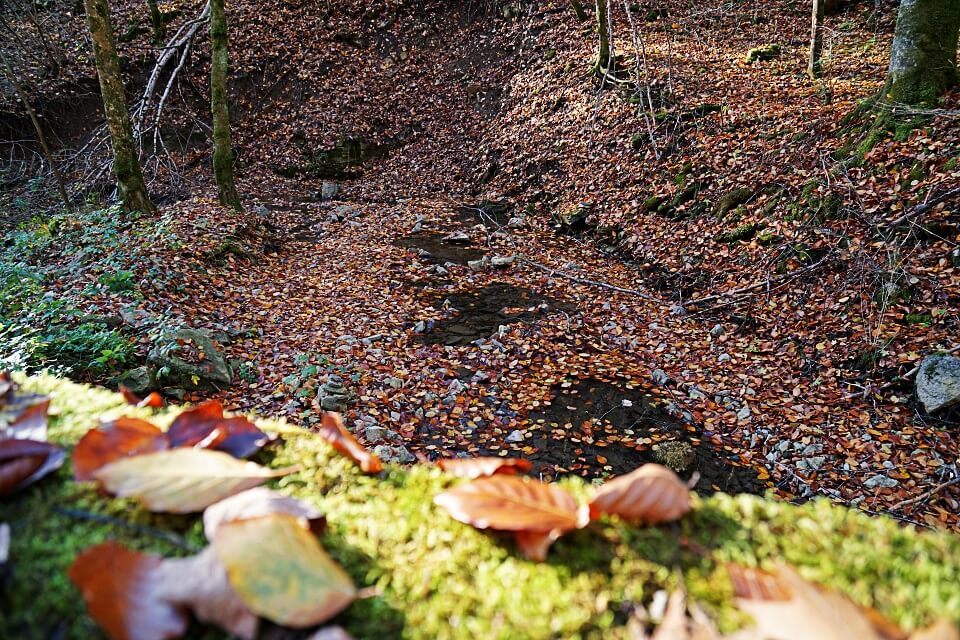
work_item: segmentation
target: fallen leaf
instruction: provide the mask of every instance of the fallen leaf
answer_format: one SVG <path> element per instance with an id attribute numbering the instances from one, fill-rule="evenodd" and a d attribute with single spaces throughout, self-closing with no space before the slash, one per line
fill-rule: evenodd
<path id="1" fill-rule="evenodd" d="M 358 442 L 355 438 L 344 426 L 340 415 L 333 412 L 324 412 L 321 421 L 321 426 L 317 433 L 322 438 L 332 445 L 335 450 L 355 461 L 364 473 L 373 474 L 382 471 L 382 464 L 378 457 L 370 452 Z"/>
<path id="2" fill-rule="evenodd" d="M 44 399 L 21 412 L 7 427 L 3 435 L 10 438 L 21 439 L 27 439 L 39 441 L 47 441 L 48 410 L 50 403 L 50 399 Z"/>
<path id="3" fill-rule="evenodd" d="M 651 463 L 642 466 L 629 474 L 615 478 L 605 483 L 599 488 L 590 504 L 590 516 L 593 520 L 603 514 L 618 515 L 626 519 L 653 524 L 673 521 L 683 516 L 690 508 L 690 491 L 674 472 L 663 466 Z"/>
<path id="4" fill-rule="evenodd" d="M 457 477 L 472 479 L 499 474 L 511 475 L 529 472 L 532 468 L 532 464 L 529 460 L 513 458 L 487 457 L 479 457 L 477 458 L 461 458 L 441 459 L 437 463 L 443 471 Z"/>
<path id="5" fill-rule="evenodd" d="M 930 626 L 922 629 L 917 630 L 909 636 L 909 640 L 960 640 L 960 629 L 952 622 L 945 619 L 941 619 Z"/>
<path id="6" fill-rule="evenodd" d="M 272 514 L 267 516 L 221 524 L 211 544 L 227 571 L 232 586 L 251 611 L 281 625 L 299 628 L 312 626 L 328 620 L 349 605 L 356 598 L 357 592 L 350 577 L 323 549 L 315 537 L 298 523 L 296 517 L 286 514 Z"/>
<path id="7" fill-rule="evenodd" d="M 217 530 L 221 525 L 236 521 L 264 516 L 275 513 L 281 513 L 293 516 L 303 527 L 312 531 L 315 535 L 319 535 L 324 527 L 325 519 L 322 513 L 314 507 L 300 500 L 286 496 L 265 487 L 257 487 L 242 492 L 213 504 L 205 510 L 203 515 L 204 531 L 208 540 L 213 540 Z"/>
<path id="8" fill-rule="evenodd" d="M 746 636 L 775 640 L 846 640 L 853 638 L 860 640 L 882 640 L 905 637 L 898 629 L 896 635 L 889 635 L 895 627 L 885 622 L 885 633 L 881 634 L 862 609 L 840 593 L 819 587 L 805 580 L 790 566 L 780 566 L 773 573 L 731 564 L 728 568 L 738 606 L 753 617 L 756 623 L 755 636 Z"/>
<path id="9" fill-rule="evenodd" d="M 78 443 L 73 452 L 74 477 L 78 481 L 92 480 L 94 471 L 118 459 L 164 450 L 169 447 L 164 433 L 151 423 L 141 419 L 124 417 L 104 424 L 87 432 Z"/>
<path id="10" fill-rule="evenodd" d="M 510 475 L 495 475 L 459 485 L 436 496 L 434 502 L 445 509 L 457 520 L 480 529 L 492 529 L 512 532 L 521 551 L 530 559 L 541 561 L 545 559 L 549 546 L 566 531 L 584 526 L 587 520 L 585 511 L 579 507 L 574 497 L 559 486 Z"/>
<path id="11" fill-rule="evenodd" d="M 158 597 L 168 602 L 191 610 L 199 621 L 216 625 L 233 635 L 248 640 L 256 637 L 260 619 L 250 611 L 231 586 L 225 569 L 212 547 L 208 547 L 197 555 L 187 558 L 172 558 L 163 560 L 156 569 L 156 592 Z"/>
<path id="12" fill-rule="evenodd" d="M 125 458 L 111 463 L 95 471 L 93 475 L 109 493 L 124 497 L 136 497 L 148 510 L 181 513 L 199 511 L 222 499 L 258 485 L 268 479 L 282 476 L 297 471 L 296 467 L 274 470 L 250 462 L 238 460 L 227 453 L 203 449 L 181 448 Z"/>
<path id="13" fill-rule="evenodd" d="M 79 555 L 69 569 L 68 576 L 81 592 L 89 613 L 112 640 L 162 640 L 182 636 L 187 629 L 188 617 L 176 606 L 157 597 L 157 569 L 163 561 L 161 557 L 132 551 L 114 542 L 106 542 L 89 548 Z"/>
<path id="14" fill-rule="evenodd" d="M 139 407 L 143 407 L 158 408 L 163 406 L 164 402 L 162 396 L 157 392 L 150 392 L 145 398 L 141 398 L 135 394 L 129 389 L 123 385 L 120 385 L 119 390 L 127 403 Z"/>
<path id="15" fill-rule="evenodd" d="M 269 440 L 269 436 L 263 432 L 245 417 L 225 418 L 223 412 L 222 404 L 215 399 L 202 403 L 195 408 L 181 412 L 171 425 L 167 433 L 171 448 L 184 447 L 196 447 L 212 449 L 226 452 L 238 458 L 244 458 L 256 452 Z"/>
<path id="16" fill-rule="evenodd" d="M 33 483 L 62 466 L 65 456 L 63 450 L 49 443 L 23 439 L 0 439 L 0 496 L 6 496 Z"/>

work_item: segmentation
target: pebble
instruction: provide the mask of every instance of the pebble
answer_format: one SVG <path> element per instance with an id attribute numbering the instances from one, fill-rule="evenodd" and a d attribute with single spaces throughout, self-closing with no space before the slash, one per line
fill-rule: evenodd
<path id="1" fill-rule="evenodd" d="M 730 355 L 726 353 L 724 353 L 719 356 L 718 357 L 718 362 L 721 363 L 729 362 L 732 359 Z"/>
<path id="2" fill-rule="evenodd" d="M 720 323 L 716 324 L 711 328 L 709 332 L 712 337 L 718 337 L 724 333 L 725 331 L 724 327 Z"/>
<path id="3" fill-rule="evenodd" d="M 864 486 L 871 489 L 878 488 L 893 488 L 899 486 L 899 481 L 884 475 L 879 475 L 879 474 L 869 478 L 864 482 Z"/>
<path id="4" fill-rule="evenodd" d="M 507 436 L 506 441 L 511 443 L 522 442 L 524 438 L 523 433 L 519 430 L 514 430 Z"/>

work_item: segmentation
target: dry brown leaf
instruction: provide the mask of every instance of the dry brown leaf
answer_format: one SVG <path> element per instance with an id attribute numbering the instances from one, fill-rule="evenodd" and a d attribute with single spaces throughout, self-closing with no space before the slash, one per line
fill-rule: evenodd
<path id="1" fill-rule="evenodd" d="M 317 535 L 321 534 L 325 520 L 323 514 L 316 508 L 300 500 L 286 496 L 265 487 L 257 487 L 242 492 L 213 504 L 204 511 L 203 518 L 205 536 L 212 541 L 218 528 L 222 525 L 230 522 L 264 516 L 274 513 L 283 513 L 294 516 L 302 526 Z"/>
<path id="2" fill-rule="evenodd" d="M 513 458 L 487 457 L 479 457 L 477 458 L 463 458 L 441 459 L 437 463 L 443 471 L 457 477 L 472 479 L 498 474 L 511 475 L 529 472 L 532 468 L 532 464 L 529 460 Z"/>
<path id="3" fill-rule="evenodd" d="M 226 453 L 204 449 L 180 448 L 121 459 L 96 470 L 92 476 L 108 491 L 118 496 L 136 498 L 152 511 L 183 513 L 199 511 L 225 498 L 263 483 L 268 479 L 282 476 L 294 472 L 296 468 L 272 470 L 250 462 L 239 460 Z"/>
<path id="4" fill-rule="evenodd" d="M 227 573 L 212 547 L 208 547 L 194 557 L 164 559 L 156 569 L 156 593 L 159 598 L 176 605 L 191 609 L 198 620 L 205 623 L 212 623 L 240 638 L 251 640 L 256 637 L 260 618 L 249 610 L 230 585 Z"/>
<path id="5" fill-rule="evenodd" d="M 358 442 L 355 438 L 344 426 L 340 415 L 333 412 L 324 412 L 321 421 L 321 426 L 317 433 L 322 438 L 332 445 L 335 450 L 355 461 L 364 473 L 373 474 L 382 471 L 382 464 L 378 457 L 370 452 Z"/>
<path id="6" fill-rule="evenodd" d="M 653 524 L 677 520 L 690 510 L 690 491 L 673 471 L 661 465 L 650 463 L 642 466 L 629 474 L 612 479 L 599 488 L 590 504 L 590 515 L 594 520 L 601 515 L 618 515 L 625 519 Z"/>
<path id="7" fill-rule="evenodd" d="M 48 412 L 50 403 L 50 399 L 45 399 L 23 410 L 7 427 L 3 435 L 10 438 L 43 441 L 47 441 Z"/>
<path id="8" fill-rule="evenodd" d="M 237 458 L 244 458 L 258 451 L 269 441 L 269 437 L 245 417 L 228 418 L 224 416 L 222 404 L 217 400 L 209 400 L 179 414 L 170 427 L 166 434 L 172 448 L 183 447 L 195 447 L 206 448 L 225 452 Z"/>
<path id="9" fill-rule="evenodd" d="M 180 637 L 187 630 L 188 618 L 178 607 L 158 597 L 156 569 L 161 565 L 162 558 L 129 550 L 114 542 L 107 542 L 89 548 L 77 557 L 68 572 L 69 578 L 80 590 L 90 615 L 104 630 L 112 640 L 161 640 Z"/>
<path id="10" fill-rule="evenodd" d="M 96 470 L 118 459 L 164 450 L 168 448 L 168 443 L 164 433 L 151 423 L 140 419 L 123 417 L 90 430 L 79 441 L 73 452 L 74 477 L 78 481 L 92 480 Z"/>
<path id="11" fill-rule="evenodd" d="M 1 439 L 0 444 L 0 497 L 9 495 L 37 481 L 62 466 L 66 455 L 63 450 L 49 443 L 23 439 Z"/>
<path id="12" fill-rule="evenodd" d="M 146 397 L 141 398 L 135 394 L 129 389 L 123 385 L 119 385 L 119 390 L 127 403 L 141 408 L 145 407 L 156 408 L 162 407 L 164 403 L 162 396 L 157 392 L 151 392 Z"/>

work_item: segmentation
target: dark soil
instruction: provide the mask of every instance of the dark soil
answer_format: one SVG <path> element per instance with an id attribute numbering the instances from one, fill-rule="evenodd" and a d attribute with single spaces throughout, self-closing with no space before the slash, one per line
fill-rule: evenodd
<path id="1" fill-rule="evenodd" d="M 438 322 L 431 331 L 419 339 L 428 344 L 461 345 L 470 343 L 480 338 L 489 338 L 502 326 L 518 322 L 530 322 L 552 310 L 562 309 L 571 310 L 568 306 L 528 289 L 503 283 L 495 283 L 477 290 L 466 291 L 447 296 L 437 300 L 436 304 L 441 305 L 444 298 L 459 312 L 454 316 Z"/>
<path id="2" fill-rule="evenodd" d="M 505 202 L 495 201 L 483 201 L 473 204 L 465 204 L 456 209 L 456 220 L 468 224 L 482 224 L 488 228 L 498 228 L 506 225 L 512 216 L 512 206 Z"/>
<path id="3" fill-rule="evenodd" d="M 690 427 L 686 427 L 673 418 L 650 397 L 630 382 L 617 384 L 593 379 L 581 379 L 557 385 L 553 388 L 552 400 L 546 409 L 530 416 L 541 428 L 528 443 L 538 450 L 529 456 L 538 472 L 552 476 L 573 475 L 592 476 L 600 458 L 604 470 L 612 475 L 621 475 L 649 462 L 661 462 L 653 449 L 653 444 L 680 441 L 691 444 L 693 456 L 688 468 L 679 472 L 682 478 L 689 479 L 695 472 L 701 475 L 695 490 L 705 494 L 721 491 L 729 493 L 763 493 L 764 486 L 752 468 L 738 466 L 726 455 L 707 442 L 699 441 Z"/>
<path id="4" fill-rule="evenodd" d="M 394 245 L 402 248 L 425 251 L 435 261 L 441 264 L 448 262 L 459 264 L 465 264 L 470 261 L 481 259 L 486 254 L 483 250 L 444 240 L 445 234 L 425 232 L 414 235 L 399 238 L 394 241 Z"/>

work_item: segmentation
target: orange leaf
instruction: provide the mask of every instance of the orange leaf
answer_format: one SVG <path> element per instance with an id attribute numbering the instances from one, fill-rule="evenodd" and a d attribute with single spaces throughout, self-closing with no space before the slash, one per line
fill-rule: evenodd
<path id="1" fill-rule="evenodd" d="M 114 542 L 108 542 L 88 548 L 74 562 L 68 572 L 70 580 L 80 589 L 90 615 L 105 631 L 112 640 L 162 640 L 181 636 L 187 629 L 188 618 L 181 610 L 159 597 L 156 591 L 158 585 L 157 570 L 162 560 L 159 556 L 144 554 L 127 549 Z"/>
<path id="2" fill-rule="evenodd" d="M 5 439 L 0 441 L 0 496 L 8 495 L 35 482 L 60 467 L 65 459 L 64 452 L 59 448 L 46 442 L 22 439 Z"/>
<path id="3" fill-rule="evenodd" d="M 564 531 L 580 527 L 583 523 L 576 500 L 569 492 L 558 486 L 515 476 L 496 475 L 459 485 L 436 496 L 434 502 L 448 511 L 457 520 L 480 529 L 492 529 L 511 531 L 547 533 L 557 530 Z"/>
<path id="4" fill-rule="evenodd" d="M 518 531 L 513 534 L 517 546 L 526 557 L 537 562 L 541 562 L 545 561 L 550 546 L 562 535 L 563 531 L 555 529 L 549 532 L 540 532 Z"/>
<path id="5" fill-rule="evenodd" d="M 498 474 L 511 475 L 529 472 L 532 468 L 532 463 L 525 459 L 490 457 L 480 457 L 476 458 L 464 458 L 442 459 L 437 462 L 442 470 L 456 477 L 471 479 Z"/>
<path id="6" fill-rule="evenodd" d="M 79 441 L 73 453 L 74 476 L 77 481 L 92 480 L 94 471 L 118 459 L 168 449 L 168 444 L 165 434 L 151 423 L 141 419 L 124 417 L 90 430 Z"/>
<path id="7" fill-rule="evenodd" d="M 590 518 L 595 519 L 602 514 L 614 514 L 630 520 L 641 521 L 652 524 L 677 520 L 690 510 L 690 491 L 674 472 L 663 466 L 656 464 L 647 464 L 626 475 L 615 478 L 600 487 L 590 504 Z"/>
<path id="8" fill-rule="evenodd" d="M 270 438 L 245 417 L 224 418 L 222 404 L 216 400 L 210 400 L 182 413 L 173 421 L 167 434 L 171 447 L 194 447 L 207 448 L 222 451 L 239 458 L 246 457 L 257 452 Z"/>
<path id="9" fill-rule="evenodd" d="M 129 389 L 121 384 L 119 388 L 121 394 L 129 404 L 139 407 L 143 407 L 158 408 L 163 406 L 163 398 L 158 392 L 152 392 L 142 399 L 135 394 Z"/>
<path id="10" fill-rule="evenodd" d="M 318 435 L 332 445 L 335 450 L 356 462 L 363 472 L 369 474 L 378 473 L 383 469 L 382 464 L 378 457 L 364 448 L 344 426 L 340 414 L 332 412 L 323 412 L 321 424 Z"/>

